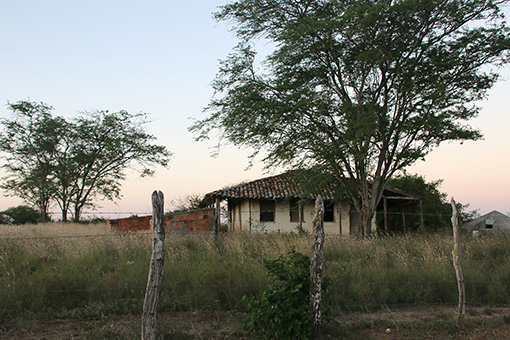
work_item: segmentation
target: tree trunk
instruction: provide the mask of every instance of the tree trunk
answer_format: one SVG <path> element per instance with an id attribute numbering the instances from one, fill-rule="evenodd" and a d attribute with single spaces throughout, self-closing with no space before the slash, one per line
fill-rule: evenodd
<path id="1" fill-rule="evenodd" d="M 360 232 L 362 237 L 369 237 L 372 232 L 372 222 L 376 213 L 377 206 L 382 197 L 384 185 L 382 182 L 377 183 L 374 181 L 370 188 L 366 185 L 362 185 L 362 189 L 360 192 L 359 203 L 355 205 L 357 211 L 359 215 L 360 223 Z"/>
<path id="2" fill-rule="evenodd" d="M 64 222 L 64 223 L 68 221 L 68 213 L 69 203 L 68 205 L 67 201 L 63 200 L 61 207 L 61 214 L 62 222 Z"/>
<path id="3" fill-rule="evenodd" d="M 42 196 L 41 198 L 40 196 L 39 209 L 41 214 L 42 222 L 46 222 L 50 221 L 48 212 L 49 208 L 49 198 Z"/>
<path id="4" fill-rule="evenodd" d="M 76 206 L 74 210 L 74 221 L 77 222 L 80 220 L 81 216 L 82 207 L 80 207 Z"/>
<path id="5" fill-rule="evenodd" d="M 360 228 L 361 236 L 363 237 L 367 237 L 371 235 L 372 229 L 372 222 L 375 212 L 375 208 L 373 208 L 369 207 L 366 203 L 362 203 L 362 207 L 358 213 L 359 213 L 360 223 Z"/>

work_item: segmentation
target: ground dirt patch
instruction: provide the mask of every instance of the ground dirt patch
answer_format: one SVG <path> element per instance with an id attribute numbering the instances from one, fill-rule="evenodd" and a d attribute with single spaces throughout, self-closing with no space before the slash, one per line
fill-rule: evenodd
<path id="1" fill-rule="evenodd" d="M 428 307 L 403 310 L 388 310 L 371 313 L 348 313 L 335 315 L 324 328 L 323 339 L 381 340 L 399 339 L 476 340 L 497 340 L 510 339 L 510 308 L 471 308 L 462 327 L 457 327 L 455 323 L 455 308 Z M 113 318 L 98 320 L 47 320 L 27 321 L 0 326 L 0 339 L 62 340 L 67 339 L 139 339 L 140 318 L 136 316 L 120 316 Z M 256 335 L 245 331 L 241 327 L 243 315 L 233 315 L 228 312 L 181 312 L 158 315 L 159 339 L 177 339 L 181 340 L 202 339 L 258 339 Z"/>

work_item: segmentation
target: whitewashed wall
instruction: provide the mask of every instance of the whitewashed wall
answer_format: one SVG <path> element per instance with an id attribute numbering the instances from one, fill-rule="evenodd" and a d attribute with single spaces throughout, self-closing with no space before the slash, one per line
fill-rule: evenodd
<path id="1" fill-rule="evenodd" d="M 275 222 L 260 222 L 260 205 L 258 200 L 239 200 L 232 203 L 229 213 L 229 231 L 236 232 L 297 232 L 299 223 L 290 221 L 290 204 L 285 201 L 277 201 L 275 204 Z M 350 228 L 351 216 L 349 203 L 345 202 L 335 203 L 334 212 L 334 222 L 324 222 L 325 231 L 327 234 L 350 235 Z M 312 232 L 312 223 L 314 212 L 314 205 L 312 203 L 304 205 L 303 210 L 304 220 L 302 224 L 303 229 L 309 232 Z"/>

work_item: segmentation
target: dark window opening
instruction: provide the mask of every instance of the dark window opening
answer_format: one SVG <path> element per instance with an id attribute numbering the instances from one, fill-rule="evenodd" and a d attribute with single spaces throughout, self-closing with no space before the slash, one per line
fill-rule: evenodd
<path id="1" fill-rule="evenodd" d="M 299 200 L 297 199 L 291 199 L 290 202 L 290 222 L 303 222 L 303 207 L 299 204 Z"/>
<path id="2" fill-rule="evenodd" d="M 261 201 L 260 202 L 260 222 L 274 222 L 275 220 L 275 201 L 263 200 Z"/>
<path id="3" fill-rule="evenodd" d="M 234 218 L 233 213 L 234 215 L 234 204 L 229 199 L 227 204 L 228 210 L 228 220 L 229 222 L 233 222 Z"/>
<path id="4" fill-rule="evenodd" d="M 330 201 L 324 201 L 324 222 L 334 222 L 334 203 Z"/>

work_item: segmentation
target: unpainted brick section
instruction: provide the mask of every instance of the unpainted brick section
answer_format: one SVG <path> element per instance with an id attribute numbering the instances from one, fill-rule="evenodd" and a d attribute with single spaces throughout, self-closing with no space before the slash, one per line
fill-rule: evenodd
<path id="1" fill-rule="evenodd" d="M 167 230 L 178 231 L 201 232 L 211 232 L 214 228 L 214 209 L 201 209 L 188 212 L 166 215 L 164 218 L 164 225 Z M 134 217 L 119 219 L 108 220 L 108 228 L 120 232 L 131 232 L 151 230 L 151 216 L 144 216 L 142 217 Z"/>
<path id="2" fill-rule="evenodd" d="M 133 232 L 151 230 L 151 216 L 144 216 L 142 217 L 133 217 L 118 219 L 111 219 L 107 221 L 108 228 L 119 232 Z"/>

